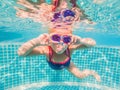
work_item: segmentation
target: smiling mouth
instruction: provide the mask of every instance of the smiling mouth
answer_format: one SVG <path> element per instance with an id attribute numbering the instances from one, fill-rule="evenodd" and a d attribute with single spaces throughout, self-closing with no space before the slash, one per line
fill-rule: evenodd
<path id="1" fill-rule="evenodd" d="M 57 51 L 62 51 L 62 48 L 57 48 Z"/>
<path id="2" fill-rule="evenodd" d="M 61 51 L 56 51 L 56 53 L 60 54 L 64 53 Z"/>

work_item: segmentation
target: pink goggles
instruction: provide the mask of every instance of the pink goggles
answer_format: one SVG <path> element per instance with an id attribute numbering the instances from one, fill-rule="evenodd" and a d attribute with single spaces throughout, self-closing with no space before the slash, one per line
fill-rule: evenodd
<path id="1" fill-rule="evenodd" d="M 61 40 L 65 43 L 68 44 L 71 40 L 71 36 L 65 35 L 62 36 L 58 34 L 53 34 L 51 37 L 52 40 L 55 41 L 60 42 Z"/>

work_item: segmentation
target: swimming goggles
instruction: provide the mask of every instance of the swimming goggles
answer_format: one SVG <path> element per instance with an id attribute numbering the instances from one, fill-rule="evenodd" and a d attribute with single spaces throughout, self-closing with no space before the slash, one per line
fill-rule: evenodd
<path id="1" fill-rule="evenodd" d="M 75 17 L 75 13 L 73 11 L 69 10 L 65 10 L 65 11 L 62 12 L 64 13 L 58 12 L 54 13 L 53 19 L 51 20 L 52 22 L 57 21 L 55 20 L 59 18 L 60 19 L 61 17 L 61 21 L 63 17 L 64 18 L 68 16 Z"/>
<path id="2" fill-rule="evenodd" d="M 66 44 L 70 43 L 71 39 L 71 36 L 69 35 L 62 35 L 62 36 L 58 34 L 54 34 L 50 36 L 52 38 L 50 39 L 56 42 L 60 42 L 61 40 Z"/>

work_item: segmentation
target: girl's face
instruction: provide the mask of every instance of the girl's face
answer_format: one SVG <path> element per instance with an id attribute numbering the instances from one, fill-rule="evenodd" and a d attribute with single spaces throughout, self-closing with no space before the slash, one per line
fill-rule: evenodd
<path id="1" fill-rule="evenodd" d="M 61 54 L 67 49 L 68 45 L 66 44 L 54 43 L 52 43 L 51 46 L 54 51 L 58 54 Z"/>
<path id="2" fill-rule="evenodd" d="M 64 33 L 64 31 L 61 32 L 55 32 L 50 34 L 50 44 L 53 50 L 54 50 L 57 54 L 62 54 L 68 48 L 68 44 L 70 43 L 71 40 L 71 34 L 70 33 Z M 64 33 L 64 34 L 63 33 Z"/>

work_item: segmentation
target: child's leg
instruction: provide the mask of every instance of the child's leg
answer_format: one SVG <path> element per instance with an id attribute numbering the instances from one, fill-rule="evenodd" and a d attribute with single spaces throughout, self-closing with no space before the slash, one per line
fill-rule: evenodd
<path id="1" fill-rule="evenodd" d="M 68 70 L 69 71 L 75 76 L 79 78 L 84 78 L 90 75 L 92 75 L 97 79 L 95 80 L 100 81 L 100 77 L 95 71 L 91 70 L 87 70 L 81 71 L 72 63 L 69 64 L 71 65 L 67 68 Z"/>

